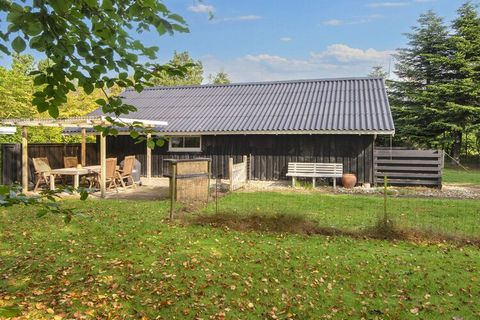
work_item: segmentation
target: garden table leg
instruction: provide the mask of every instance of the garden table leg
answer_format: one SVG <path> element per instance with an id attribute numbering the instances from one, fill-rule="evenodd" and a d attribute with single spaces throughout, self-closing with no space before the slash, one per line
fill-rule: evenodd
<path id="1" fill-rule="evenodd" d="M 54 191 L 55 189 L 55 177 L 54 175 L 50 175 L 49 181 L 50 183 L 50 190 Z"/>
<path id="2" fill-rule="evenodd" d="M 74 189 L 78 189 L 79 185 L 79 174 L 75 174 L 74 177 Z"/>

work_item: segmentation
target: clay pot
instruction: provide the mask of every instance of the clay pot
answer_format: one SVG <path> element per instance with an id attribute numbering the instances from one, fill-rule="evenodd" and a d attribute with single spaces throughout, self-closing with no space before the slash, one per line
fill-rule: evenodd
<path id="1" fill-rule="evenodd" d="M 350 173 L 346 173 L 342 175 L 342 183 L 343 187 L 348 188 L 352 188 L 356 185 L 357 179 L 355 175 L 355 174 Z"/>

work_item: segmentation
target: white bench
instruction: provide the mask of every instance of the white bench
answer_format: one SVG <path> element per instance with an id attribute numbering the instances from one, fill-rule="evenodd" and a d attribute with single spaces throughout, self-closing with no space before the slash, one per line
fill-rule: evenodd
<path id="1" fill-rule="evenodd" d="M 288 171 L 286 175 L 292 177 L 292 186 L 295 187 L 297 177 L 311 177 L 313 186 L 315 189 L 316 178 L 333 178 L 333 187 L 336 188 L 336 178 L 341 178 L 343 173 L 343 163 L 312 163 L 292 162 L 288 162 Z"/>

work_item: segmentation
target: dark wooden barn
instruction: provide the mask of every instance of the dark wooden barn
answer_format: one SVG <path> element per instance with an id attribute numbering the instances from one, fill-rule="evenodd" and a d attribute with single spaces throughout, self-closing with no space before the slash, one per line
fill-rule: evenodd
<path id="1" fill-rule="evenodd" d="M 348 78 L 232 84 L 149 88 L 140 93 L 127 89 L 122 95 L 123 102 L 136 106 L 138 111 L 128 116 L 134 118 L 168 121 L 168 126 L 159 129 L 159 134 L 169 138 L 165 146 L 148 152 L 145 144 L 137 144 L 126 134 L 107 138 L 107 155 L 122 158 L 133 153 L 142 163 L 143 175 L 147 174 L 147 161 L 151 166 L 151 176 L 165 175 L 164 159 L 179 158 L 211 157 L 214 176 L 226 177 L 228 158 L 233 157 L 237 162 L 245 155 L 249 157 L 251 179 L 270 180 L 285 179 L 288 162 L 343 162 L 345 172 L 355 173 L 360 183 L 374 183 L 373 156 L 376 135 L 394 134 L 394 127 L 383 79 L 379 78 Z M 93 115 L 101 115 L 101 110 L 96 110 Z"/>

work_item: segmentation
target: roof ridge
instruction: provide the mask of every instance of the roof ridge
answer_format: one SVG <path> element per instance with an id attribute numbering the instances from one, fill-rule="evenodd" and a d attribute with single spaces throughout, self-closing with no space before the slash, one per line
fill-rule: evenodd
<path id="1" fill-rule="evenodd" d="M 341 81 L 364 80 L 383 80 L 383 77 L 373 77 L 366 76 L 362 77 L 350 77 L 328 78 L 300 79 L 288 80 L 263 81 L 249 82 L 243 82 L 223 84 L 208 84 L 192 85 L 170 86 L 161 86 L 145 87 L 144 90 L 152 90 L 177 89 L 199 88 L 212 87 L 235 86 L 258 85 L 283 84 L 301 83 L 310 82 L 320 82 Z M 135 88 L 128 88 L 124 91 L 135 91 Z"/>

